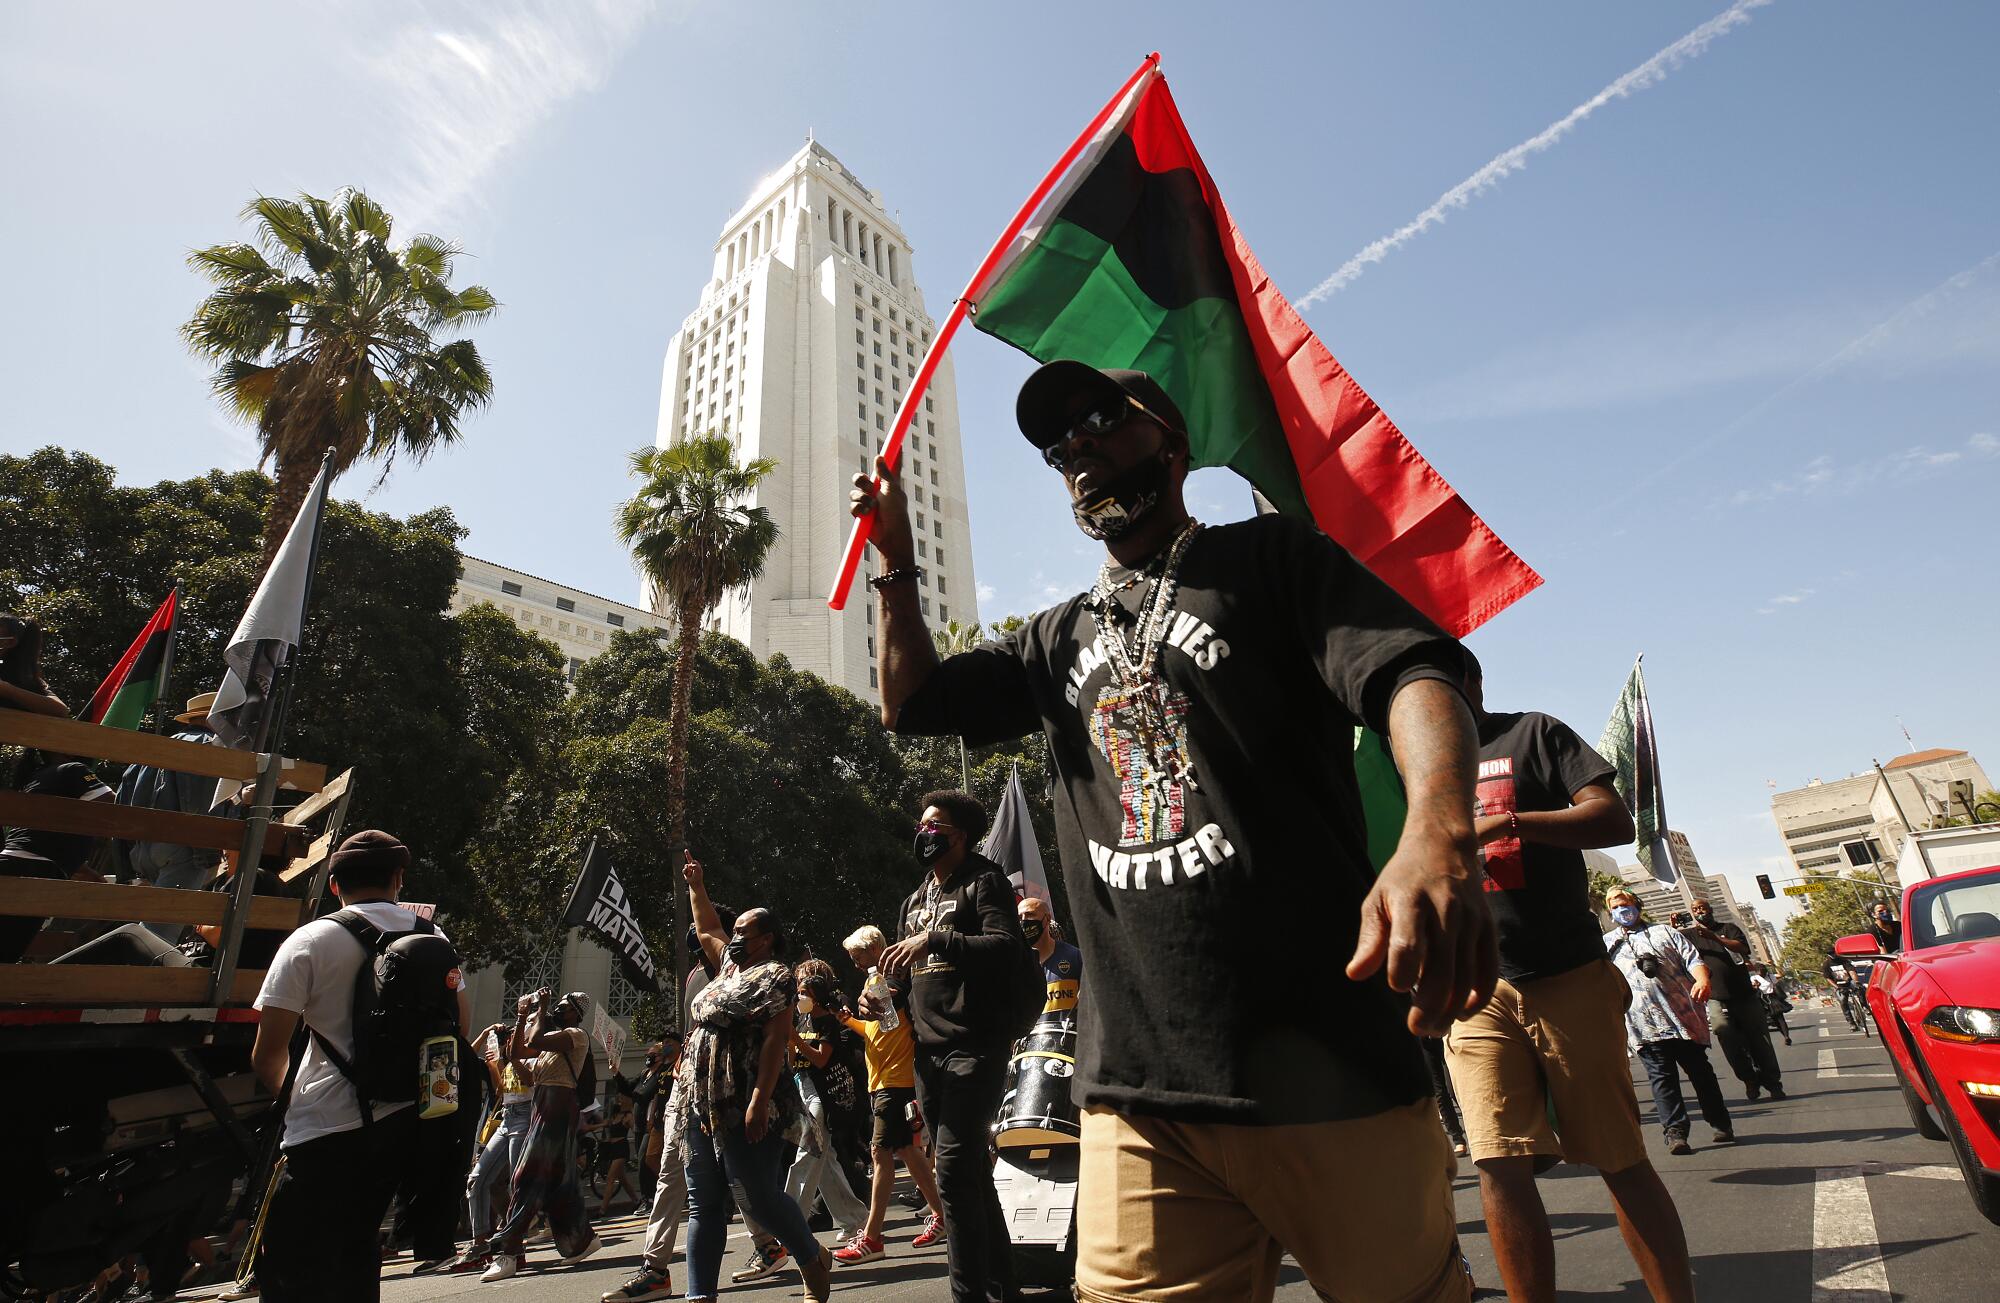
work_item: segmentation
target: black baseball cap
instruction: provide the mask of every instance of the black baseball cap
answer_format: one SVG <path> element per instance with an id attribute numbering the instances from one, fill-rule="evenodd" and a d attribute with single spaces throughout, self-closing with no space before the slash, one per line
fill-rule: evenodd
<path id="1" fill-rule="evenodd" d="M 1080 395 L 1113 399 L 1127 396 L 1178 432 L 1187 435 L 1186 420 L 1167 392 L 1145 371 L 1126 369 L 1099 369 L 1077 360 L 1059 359 L 1044 364 L 1026 379 L 1017 398 L 1017 425 L 1030 442 L 1043 450 L 1055 444 L 1067 433 L 1072 422 L 1073 400 Z"/>

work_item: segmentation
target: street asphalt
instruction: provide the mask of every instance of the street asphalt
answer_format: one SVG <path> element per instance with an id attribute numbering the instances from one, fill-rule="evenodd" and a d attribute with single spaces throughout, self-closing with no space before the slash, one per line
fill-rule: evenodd
<path id="1" fill-rule="evenodd" d="M 1848 1031 L 1837 1011 L 1801 1009 L 1794 1017 L 1794 1045 L 1777 1047 L 1790 1098 L 1749 1104 L 1734 1080 L 1724 1080 L 1739 1138 L 1733 1145 L 1707 1146 L 1708 1127 L 1695 1124 L 1696 1153 L 1672 1158 L 1661 1144 L 1643 1071 L 1635 1064 L 1635 1081 L 1654 1157 L 1680 1209 L 1693 1253 L 1698 1295 L 1711 1303 L 1989 1303 L 2000 1296 L 2000 1230 L 1976 1214 L 1960 1181 L 1947 1144 L 1920 1139 L 1911 1127 L 1880 1041 Z M 1563 1165 L 1539 1182 L 1554 1227 L 1561 1297 L 1573 1299 L 1644 1299 L 1602 1186 L 1589 1170 Z M 502 1303 L 592 1303 L 623 1280 L 636 1263 L 644 1226 L 629 1216 L 599 1224 L 606 1249 L 572 1270 L 532 1271 L 502 1285 L 482 1286 L 473 1278 L 411 1278 L 408 1260 L 386 1265 L 383 1300 L 392 1303 L 489 1295 Z M 885 1260 L 835 1272 L 835 1292 L 895 1303 L 946 1298 L 944 1251 L 910 1249 L 917 1223 L 899 1204 L 894 1210 Z M 1477 1181 L 1464 1164 L 1456 1188 L 1463 1248 L 1485 1299 L 1503 1297 L 1480 1215 Z M 727 1295 L 770 1302 L 797 1297 L 797 1274 L 789 1270 L 746 1286 L 723 1285 Z M 1289 1264 L 1278 1297 L 1290 1303 L 1310 1303 L 1315 1293 Z M 742 1264 L 748 1243 L 732 1236 L 725 1272 Z M 1719 1052 L 1711 1052 L 1720 1077 L 1728 1078 Z"/>

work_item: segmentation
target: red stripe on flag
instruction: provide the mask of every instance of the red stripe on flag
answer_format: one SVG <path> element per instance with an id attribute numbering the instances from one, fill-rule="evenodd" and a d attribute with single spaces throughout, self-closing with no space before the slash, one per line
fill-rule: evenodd
<path id="1" fill-rule="evenodd" d="M 135 664 L 154 635 L 169 630 L 173 626 L 178 589 L 170 592 L 94 694 L 86 708 L 84 718 L 90 723 L 101 723 L 106 712 L 126 683 Z"/>
<path id="2" fill-rule="evenodd" d="M 1505 544 L 1439 474 L 1326 348 L 1268 277 L 1223 203 L 1162 78 L 1147 89 L 1129 128 L 1139 159 L 1149 170 L 1192 169 L 1215 218 L 1260 371 L 1273 397 L 1305 495 L 1319 527 L 1425 614 L 1456 636 L 1463 636 L 1541 584 L 1542 578 Z"/>

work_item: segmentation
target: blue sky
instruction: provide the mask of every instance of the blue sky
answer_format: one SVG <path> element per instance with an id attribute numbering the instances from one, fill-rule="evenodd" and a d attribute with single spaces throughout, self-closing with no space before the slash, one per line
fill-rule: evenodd
<path id="1" fill-rule="evenodd" d="M 498 378 L 496 400 L 458 448 L 396 474 L 368 500 L 398 514 L 449 503 L 479 555 L 628 600 L 637 586 L 607 527 L 626 451 L 652 438 L 665 342 L 694 300 L 722 220 L 811 130 L 897 210 L 937 317 L 1040 171 L 1140 57 L 1156 48 L 1197 144 L 1267 269 L 1296 298 L 1730 7 L 1705 3 L 1313 4 L 1197 4 L 419 4 L 356 0 L 323 6 L 42 4 L 0 8 L 0 240 L 12 253 L 0 266 L 0 449 L 76 446 L 142 482 L 255 460 L 247 432 L 221 416 L 174 332 L 202 291 L 181 260 L 190 247 L 239 237 L 236 214 L 252 195 L 364 185 L 411 229 L 452 235 L 506 308 L 476 336 Z M 1473 636 L 1496 708 L 1544 708 L 1594 740 L 1636 652 L 1646 652 L 1673 820 L 1747 898 L 1752 874 L 1783 863 L 1765 786 L 1840 776 L 1904 750 L 1899 715 L 1920 746 L 1961 745 L 1999 766 L 1991 609 L 1965 596 L 1991 583 L 2000 443 L 2000 169 L 1994 166 L 2000 9 L 1973 2 L 1893 6 L 1775 0 L 1610 98 L 1307 310 L 1309 323 L 1442 471 L 1548 583 Z M 1027 359 L 970 334 L 956 348 L 982 614 L 1025 611 L 1086 584 L 1096 563 L 1009 416 Z M 1205 519 L 1244 515 L 1247 496 L 1224 472 L 1202 472 L 1190 496 Z"/>

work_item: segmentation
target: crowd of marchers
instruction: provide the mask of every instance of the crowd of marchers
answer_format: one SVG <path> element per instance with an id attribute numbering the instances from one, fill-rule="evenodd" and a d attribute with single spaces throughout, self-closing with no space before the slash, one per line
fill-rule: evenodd
<path id="1" fill-rule="evenodd" d="M 1277 515 L 1206 527 L 1188 514 L 1189 424 L 1153 377 L 1059 362 L 1040 368 L 1020 391 L 1016 418 L 1105 558 L 1092 587 L 977 649 L 941 658 L 926 627 L 907 505 L 892 467 L 856 479 L 850 509 L 871 516 L 882 721 L 889 730 L 985 743 L 1040 732 L 1048 742 L 1054 817 L 1076 942 L 1091 968 L 1074 1015 L 1075 1291 L 1083 1300 L 1271 1296 L 1287 1253 L 1323 1295 L 1361 1300 L 1464 1300 L 1472 1296 L 1450 1184 L 1461 1155 L 1477 1169 L 1486 1227 L 1510 1299 L 1553 1300 L 1556 1254 L 1536 1175 L 1564 1160 L 1598 1170 L 1645 1289 L 1659 1301 L 1693 1298 L 1686 1235 L 1645 1146 L 1630 1060 L 1643 1062 L 1669 1153 L 1692 1149 L 1684 1077 L 1717 1145 L 1736 1134 L 1708 1049 L 1718 1043 L 1748 1097 L 1784 1098 L 1767 1017 L 1783 996 L 1751 967 L 1745 937 L 1698 904 L 1686 920 L 1648 921 L 1629 892 L 1610 896 L 1608 933 L 1593 908 L 1581 850 L 1629 843 L 1634 829 L 1607 762 L 1557 718 L 1493 711 L 1471 654 L 1310 524 Z M 849 973 L 794 953 L 772 910 L 718 908 L 692 855 L 684 867 L 700 964 L 683 996 L 686 1038 L 659 1044 L 645 1076 L 594 1116 L 588 997 L 535 992 L 502 1027 L 455 1027 L 468 1061 L 458 1114 L 425 1119 L 421 1103 L 384 1105 L 354 1073 L 356 973 L 385 934 L 436 927 L 395 906 L 409 852 L 379 831 L 349 837 L 332 859 L 342 915 L 305 925 L 283 943 L 260 994 L 256 1070 L 285 1101 L 284 1168 L 265 1213 L 256 1283 L 276 1303 L 378 1297 L 381 1222 L 396 1202 L 422 1270 L 473 1272 L 497 1282 L 547 1258 L 575 1264 L 601 1248 L 577 1182 L 577 1149 L 592 1136 L 643 1182 L 648 1221 L 639 1271 L 604 1300 L 673 1297 L 670 1263 L 684 1222 L 683 1297 L 716 1298 L 732 1211 L 752 1229 L 752 1259 L 734 1279 L 795 1269 L 808 1299 L 825 1299 L 842 1265 L 875 1259 L 898 1164 L 909 1171 L 931 1212 L 921 1241 L 944 1241 L 957 1303 L 1020 1296 L 990 1149 L 1022 1029 L 1019 972 L 1054 953 L 1053 919 L 976 850 L 987 814 L 965 793 L 938 792 L 918 811 L 913 890 L 891 927 L 861 926 L 845 943 Z M 1371 862 L 1354 759 L 1358 729 L 1387 738 L 1406 810 L 1393 855 Z M 34 845 L 8 843 L 6 871 L 33 872 Z M 831 1247 L 809 1225 L 821 1202 L 841 1232 Z"/>

